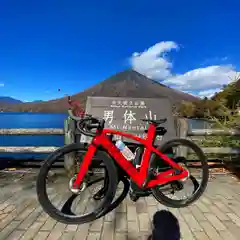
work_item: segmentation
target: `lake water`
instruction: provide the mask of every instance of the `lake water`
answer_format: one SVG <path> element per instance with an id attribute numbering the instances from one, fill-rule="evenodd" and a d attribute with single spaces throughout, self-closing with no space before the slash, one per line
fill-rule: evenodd
<path id="1" fill-rule="evenodd" d="M 64 121 L 67 117 L 67 114 L 57 114 L 23 113 L 0 113 L 0 128 L 64 128 Z M 0 146 L 62 146 L 64 143 L 64 136 L 55 136 L 51 135 L 47 136 L 4 136 L 0 135 Z M 21 154 L 21 157 L 26 158 L 36 157 L 41 158 L 46 155 L 40 154 Z M 5 154 L 0 153 L 0 157 L 19 157 L 19 155 L 9 153 Z"/>
<path id="2" fill-rule="evenodd" d="M 0 113 L 0 128 L 64 128 L 64 121 L 68 115 L 66 114 L 53 114 L 31 113 Z M 62 146 L 64 143 L 64 136 L 4 136 L 0 135 L 0 146 Z M 193 128 L 203 128 L 204 124 L 202 121 L 190 120 L 190 126 Z M 33 154 L 21 154 L 21 159 L 22 158 L 41 158 L 46 156 L 42 154 Z M 9 153 L 3 154 L 0 153 L 0 158 L 11 157 L 19 159 L 20 155 L 12 154 Z"/>

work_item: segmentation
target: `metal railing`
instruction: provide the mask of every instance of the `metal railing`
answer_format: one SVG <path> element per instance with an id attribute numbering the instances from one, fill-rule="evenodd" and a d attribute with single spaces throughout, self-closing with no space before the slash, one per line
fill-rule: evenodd
<path id="1" fill-rule="evenodd" d="M 53 128 L 17 129 L 0 129 L 0 135 L 13 135 L 17 136 L 24 135 L 60 135 L 64 136 L 64 143 L 68 144 L 76 142 L 77 136 L 79 134 L 76 130 L 75 123 L 71 118 L 66 118 L 64 125 L 64 129 Z M 195 129 L 189 130 L 189 126 L 186 119 L 178 119 L 177 129 L 179 137 L 184 138 L 189 138 L 194 141 L 193 137 L 219 136 L 240 136 L 240 130 L 232 129 Z M 6 146 L 0 146 L 0 153 L 50 153 L 58 149 L 60 147 L 54 146 Z M 203 147 L 202 149 L 205 154 L 212 154 L 232 156 L 233 155 L 240 155 L 240 148 L 222 147 Z M 73 154 L 69 154 L 64 157 L 64 166 L 68 171 L 72 171 L 75 164 L 75 158 Z"/>
<path id="2" fill-rule="evenodd" d="M 205 140 L 206 137 L 213 136 L 232 136 L 234 137 L 239 136 L 239 142 L 240 140 L 240 130 L 236 129 L 190 129 L 189 126 L 187 119 L 179 119 L 179 131 L 180 129 L 179 136 L 182 138 L 186 138 L 198 143 L 202 140 Z M 231 155 L 240 154 L 240 148 L 224 147 L 202 147 L 203 152 L 206 154 L 214 154 L 227 155 Z M 203 138 L 198 138 L 201 137 Z"/>

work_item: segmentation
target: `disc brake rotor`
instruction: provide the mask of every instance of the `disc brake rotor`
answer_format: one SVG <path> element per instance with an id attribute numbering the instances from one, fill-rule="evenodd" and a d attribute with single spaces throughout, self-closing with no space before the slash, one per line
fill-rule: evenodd
<path id="1" fill-rule="evenodd" d="M 87 187 L 87 183 L 83 181 L 80 186 L 79 188 L 74 188 L 73 185 L 76 179 L 76 176 L 75 176 L 71 178 L 69 182 L 69 190 L 74 194 L 79 194 L 84 191 L 85 191 Z"/>

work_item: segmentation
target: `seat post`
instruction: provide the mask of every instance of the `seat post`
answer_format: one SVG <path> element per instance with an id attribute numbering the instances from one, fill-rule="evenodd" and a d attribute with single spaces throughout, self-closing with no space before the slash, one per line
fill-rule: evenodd
<path id="1" fill-rule="evenodd" d="M 156 126 L 155 124 L 151 122 L 149 125 L 149 127 L 147 133 L 147 138 L 146 140 L 149 145 L 153 145 L 155 140 L 156 132 Z M 142 188 L 146 188 L 145 187 L 151 179 L 152 174 L 151 173 L 148 165 L 147 175 L 146 178 L 143 183 L 142 186 Z M 149 157 L 150 158 L 151 156 L 151 151 Z M 148 151 L 150 150 L 145 149 Z"/>

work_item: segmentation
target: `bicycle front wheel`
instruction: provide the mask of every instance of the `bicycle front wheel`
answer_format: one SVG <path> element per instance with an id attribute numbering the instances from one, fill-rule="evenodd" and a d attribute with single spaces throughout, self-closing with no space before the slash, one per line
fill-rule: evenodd
<path id="1" fill-rule="evenodd" d="M 202 150 L 194 143 L 186 139 L 174 139 L 167 142 L 161 147 L 158 150 L 167 155 L 167 153 L 171 152 L 171 159 L 176 162 L 189 171 L 189 177 L 185 179 L 176 181 L 169 182 L 169 183 L 152 188 L 152 193 L 156 200 L 166 206 L 176 208 L 186 207 L 194 202 L 199 199 L 204 192 L 207 186 L 209 175 L 209 170 L 207 160 Z M 159 158 L 156 154 L 153 154 L 151 158 L 151 162 L 150 164 L 155 173 L 163 172 L 171 168 L 169 165 L 163 163 L 163 160 Z M 183 190 L 187 190 L 188 194 L 183 192 Z"/>
<path id="2" fill-rule="evenodd" d="M 118 183 L 118 177 L 116 168 L 114 163 L 108 154 L 103 151 L 97 150 L 95 154 L 95 158 L 98 163 L 97 170 L 93 171 L 94 168 L 93 163 L 89 166 L 88 172 L 84 179 L 85 186 L 85 190 L 83 190 L 77 194 L 74 194 L 71 190 L 70 185 L 72 181 L 67 175 L 63 168 L 58 168 L 56 173 L 53 177 L 48 175 L 49 171 L 54 172 L 58 161 L 64 157 L 65 154 L 74 153 L 77 161 L 83 159 L 84 155 L 87 151 L 87 146 L 80 143 L 64 146 L 53 153 L 47 158 L 40 169 L 37 179 L 36 187 L 38 200 L 43 209 L 49 216 L 58 221 L 67 224 L 82 224 L 96 220 L 101 214 L 104 211 L 111 205 L 113 199 L 114 199 Z M 100 200 L 93 197 L 90 198 L 88 193 L 93 185 L 104 179 L 108 179 L 107 187 L 104 192 L 104 198 Z M 54 183 L 49 192 L 48 184 L 52 183 Z M 86 205 L 89 204 L 95 205 L 89 209 Z M 74 205 L 74 210 L 72 210 L 72 205 Z M 79 163 L 81 169 L 81 160 Z M 62 192 L 64 196 L 60 196 Z M 76 215 L 75 211 L 78 212 Z M 96 192 L 94 196 L 96 197 Z M 77 201 L 73 203 L 76 199 Z"/>

